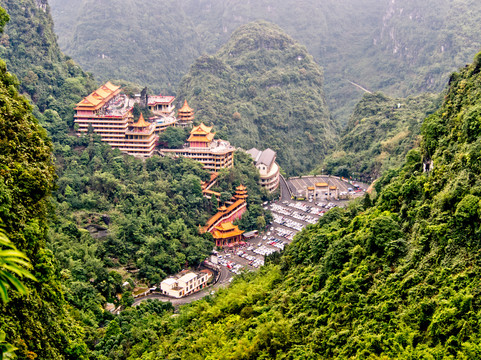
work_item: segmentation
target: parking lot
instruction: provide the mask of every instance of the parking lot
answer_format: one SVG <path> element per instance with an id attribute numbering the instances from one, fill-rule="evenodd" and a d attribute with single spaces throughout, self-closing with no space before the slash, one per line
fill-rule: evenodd
<path id="1" fill-rule="evenodd" d="M 262 204 L 264 208 L 270 210 L 273 216 L 273 222 L 267 226 L 266 230 L 254 238 L 248 240 L 245 244 L 230 248 L 225 248 L 218 252 L 214 252 L 213 260 L 230 270 L 231 274 L 239 274 L 243 271 L 253 271 L 264 265 L 264 257 L 282 249 L 293 241 L 294 236 L 305 227 L 311 224 L 315 224 L 324 213 L 334 207 L 347 205 L 349 198 L 363 195 L 367 185 L 359 183 L 353 184 L 335 177 L 314 177 L 309 177 L 281 180 L 281 195 L 280 200 Z M 304 189 L 308 186 L 312 186 L 317 182 L 326 182 L 331 186 L 336 186 L 341 190 L 345 190 L 352 195 L 343 200 L 323 199 L 299 201 L 291 199 L 291 195 L 297 188 Z M 348 191 L 351 186 L 353 191 Z"/>
<path id="2" fill-rule="evenodd" d="M 271 210 L 274 220 L 262 234 L 248 241 L 245 245 L 241 245 L 234 248 L 226 248 L 218 252 L 216 257 L 219 265 L 227 267 L 233 274 L 238 274 L 242 271 L 253 271 L 263 265 L 265 256 L 272 254 L 274 252 L 284 250 L 285 246 L 293 241 L 294 236 L 306 226 L 310 224 L 315 224 L 320 217 L 328 210 L 333 207 L 338 206 L 343 203 L 324 202 L 314 203 L 295 201 L 290 199 L 263 205 Z"/>

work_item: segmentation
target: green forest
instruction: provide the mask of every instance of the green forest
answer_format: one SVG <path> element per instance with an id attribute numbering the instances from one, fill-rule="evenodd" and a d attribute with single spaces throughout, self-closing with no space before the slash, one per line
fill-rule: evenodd
<path id="1" fill-rule="evenodd" d="M 256 20 L 265 20 L 276 24 L 297 41 L 305 46 L 319 64 L 325 69 L 327 101 L 334 117 L 339 123 L 346 124 L 353 109 L 364 93 L 349 82 L 355 82 L 374 92 L 380 91 L 391 97 L 407 97 L 426 92 L 440 92 L 446 84 L 450 73 L 471 60 L 481 46 L 479 39 L 481 11 L 477 0 L 426 0 L 421 2 L 412 0 L 397 1 L 381 0 L 327 0 L 323 1 L 275 0 L 242 1 L 238 0 L 184 0 L 174 3 L 167 1 L 146 2 L 133 0 L 102 1 L 86 0 L 49 0 L 61 48 L 80 63 L 83 68 L 94 73 L 102 80 L 121 78 L 144 84 L 157 91 L 176 93 L 179 81 L 198 57 L 204 54 L 211 55 L 227 42 L 233 32 L 240 26 Z"/>
<path id="2" fill-rule="evenodd" d="M 277 160 L 287 174 L 298 174 L 314 167 L 318 160 L 333 147 L 337 137 L 337 129 L 329 114 L 323 91 L 323 78 L 322 69 L 317 65 L 304 47 L 298 44 L 278 27 L 272 24 L 260 21 L 240 27 L 216 55 L 202 57 L 196 61 L 180 84 L 179 97 L 189 99 L 189 103 L 196 111 L 197 120 L 215 124 L 219 136 L 228 138 L 234 145 L 247 149 L 255 147 L 264 149 L 268 147 L 277 152 Z"/>
<path id="3" fill-rule="evenodd" d="M 387 170 L 399 167 L 404 161 L 406 154 L 412 149 L 418 146 L 421 138 L 420 129 L 424 119 L 438 108 L 442 99 L 441 95 L 427 94 L 405 98 L 390 98 L 381 93 L 366 94 L 357 105 L 349 120 L 348 124 L 338 142 L 335 149 L 322 160 L 322 164 L 311 172 L 317 174 L 325 172 L 339 176 L 358 178 L 362 181 L 369 183 L 376 179 Z"/>
<path id="4" fill-rule="evenodd" d="M 361 359 L 481 359 L 480 299 L 481 147 L 481 52 L 469 65 L 452 74 L 445 92 L 392 98 L 381 93 L 366 94 L 354 110 L 343 133 L 331 118 L 323 91 L 323 72 L 306 50 L 276 26 L 262 21 L 242 26 L 216 54 L 199 57 L 179 86 L 179 93 L 195 105 L 197 119 L 213 125 L 219 136 L 250 146 L 268 145 L 279 152 L 279 160 L 287 173 L 296 173 L 317 167 L 334 174 L 376 178 L 372 192 L 342 208 L 331 209 L 316 224 L 305 227 L 281 255 L 269 256 L 260 271 L 236 276 L 230 286 L 189 305 L 174 309 L 170 303 L 149 300 L 133 308 L 133 286 L 151 286 L 181 269 L 198 265 L 213 249 L 212 237 L 197 231 L 221 204 L 203 197 L 200 182 L 210 177 L 200 164 L 187 159 L 154 156 L 144 161 L 112 149 L 91 132 L 81 137 L 73 136 L 73 105 L 97 86 L 94 79 L 58 49 L 47 2 L 40 0 L 0 0 L 0 22 L 0 106 L 0 358 L 13 359 Z M 432 74 L 428 65 L 422 46 L 412 53 L 408 44 L 401 41 L 423 31 L 423 23 L 439 30 L 441 17 L 459 22 L 470 3 L 458 0 L 425 17 L 430 5 L 406 1 L 402 12 L 394 3 L 385 22 L 383 47 L 414 63 L 423 64 L 425 74 Z M 240 183 L 248 186 L 248 211 L 238 223 L 248 231 L 273 220 L 261 203 L 273 198 L 258 186 L 259 174 L 249 156 L 241 151 L 235 151 L 235 168 L 221 171 L 215 188 L 226 200 Z M 183 141 L 184 130 L 167 132 L 162 139 L 170 146 Z M 469 36 L 456 35 L 442 51 L 458 51 L 461 41 L 469 43 Z M 197 11 L 187 11 L 188 0 L 177 11 L 200 16 L 210 2 L 195 2 Z M 413 91 L 434 89 L 444 81 L 436 74 L 428 87 L 421 81 Z M 262 2 L 229 7 L 225 12 L 264 8 Z M 117 316 L 103 309 L 107 302 L 123 308 Z M 286 133 L 276 142 L 268 127 Z M 232 22 L 218 35 L 220 39 L 231 35 Z M 419 24 L 410 34 L 406 18 Z M 126 81 L 129 91 L 137 91 L 137 85 Z M 140 10 L 133 5 L 117 11 Z M 91 6 L 109 3 L 91 1 Z M 476 7 L 468 23 L 476 18 Z M 395 78 L 386 82 L 396 87 Z"/>

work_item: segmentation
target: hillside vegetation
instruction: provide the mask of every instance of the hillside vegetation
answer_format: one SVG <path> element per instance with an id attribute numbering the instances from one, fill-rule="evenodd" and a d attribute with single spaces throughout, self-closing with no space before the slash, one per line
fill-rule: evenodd
<path id="1" fill-rule="evenodd" d="M 169 311 L 156 321 L 158 328 L 151 338 L 156 343 L 138 342 L 131 347 L 127 337 L 132 326 L 143 329 L 141 320 L 118 319 L 116 337 L 107 337 L 121 346 L 126 357 L 146 359 L 301 359 L 324 358 L 363 359 L 475 359 L 481 356 L 479 317 L 481 309 L 479 272 L 481 267 L 479 237 L 481 199 L 480 164 L 481 130 L 479 103 L 481 99 L 481 53 L 473 63 L 451 77 L 450 86 L 441 109 L 428 117 L 423 123 L 421 147 L 409 151 L 402 167 L 387 172 L 376 184 L 377 196 L 352 203 L 345 209 L 333 209 L 321 218 L 318 224 L 309 226 L 298 235 L 282 257 L 259 272 L 238 278 L 229 289 L 184 308 L 174 318 Z M 430 172 L 423 172 L 423 165 L 432 162 Z"/>
<path id="2" fill-rule="evenodd" d="M 322 71 L 305 49 L 284 33 L 277 26 L 264 22 L 254 22 L 238 29 L 216 55 L 199 57 L 181 83 L 179 98 L 187 98 L 191 107 L 195 108 L 197 121 L 215 124 L 220 137 L 225 136 L 236 146 L 240 146 L 246 149 L 255 146 L 263 149 L 269 147 L 278 152 L 278 161 L 283 169 L 290 173 L 298 173 L 311 168 L 333 145 L 336 139 L 336 128 L 331 120 L 324 100 Z"/>
<path id="3" fill-rule="evenodd" d="M 369 183 L 376 179 L 387 170 L 399 167 L 403 162 L 408 151 L 418 146 L 420 139 L 420 131 L 423 120 L 437 109 L 441 99 L 440 95 L 427 94 L 406 98 L 390 98 L 380 93 L 366 94 L 356 107 L 342 136 L 332 153 L 326 157 L 313 173 L 317 174 L 323 171 L 334 175 L 357 178 Z"/>
<path id="4" fill-rule="evenodd" d="M 463 63 L 469 62 L 481 46 L 478 34 L 481 30 L 481 6 L 477 0 L 427 0 L 422 2 L 411 0 L 398 1 L 380 0 L 329 0 L 325 1 L 273 0 L 244 1 L 238 0 L 184 0 L 174 3 L 167 1 L 146 2 L 130 0 L 105 1 L 83 0 L 50 0 L 62 49 L 85 68 L 103 79 L 121 78 L 149 85 L 153 90 L 174 91 L 182 76 L 197 57 L 204 53 L 213 54 L 224 44 L 238 27 L 256 20 L 267 20 L 278 25 L 292 37 L 303 44 L 325 70 L 327 100 L 333 116 L 341 122 L 346 123 L 352 110 L 364 93 L 348 81 L 353 81 L 374 92 L 381 91 L 393 97 L 405 97 L 425 92 L 440 92 L 445 85 L 450 73 Z"/>
<path id="5" fill-rule="evenodd" d="M 0 57 L 6 61 L 9 69 L 20 81 L 19 91 L 30 99 L 34 105 L 34 113 L 42 125 L 47 128 L 50 134 L 55 133 L 54 142 L 64 141 L 69 128 L 73 126 L 74 105 L 78 102 L 95 87 L 95 83 L 91 76 L 87 75 L 73 60 L 67 57 L 61 52 L 56 40 L 56 35 L 53 31 L 53 24 L 48 5 L 46 0 L 1 0 L 0 5 L 10 14 L 10 19 L 0 39 Z"/>
<path id="6" fill-rule="evenodd" d="M 38 281 L 25 280 L 25 285 L 28 289 L 28 295 L 22 296 L 15 292 L 10 293 L 10 302 L 6 303 L 0 302 L 0 328 L 6 335 L 6 341 L 18 349 L 16 353 L 19 359 L 48 359 L 71 358 L 82 359 L 87 348 L 82 339 L 82 328 L 70 317 L 68 304 L 64 299 L 53 254 L 46 248 L 48 215 L 48 198 L 54 186 L 55 170 L 51 152 L 51 142 L 32 114 L 32 109 L 25 98 L 21 97 L 18 92 L 18 83 L 15 77 L 7 72 L 5 61 L 0 61 L 0 224 L 17 248 L 27 255 L 33 266 L 31 272 Z M 6 18 L 5 12 L 0 9 L 2 28 Z M 2 354 L 4 344 L 2 339 Z"/>

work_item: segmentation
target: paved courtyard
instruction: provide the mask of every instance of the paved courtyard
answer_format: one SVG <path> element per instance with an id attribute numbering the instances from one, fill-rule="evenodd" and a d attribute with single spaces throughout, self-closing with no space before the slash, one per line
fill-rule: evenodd
<path id="1" fill-rule="evenodd" d="M 333 186 L 337 188 L 337 195 L 343 199 L 351 199 L 358 196 L 363 195 L 365 190 L 367 190 L 368 186 L 369 185 L 358 182 L 348 182 L 348 181 L 338 177 L 325 175 L 326 176 L 313 176 L 295 177 L 287 179 L 287 184 L 292 195 L 296 197 L 308 198 L 307 188 L 315 188 L 317 183 L 326 183 L 329 187 Z M 336 191 L 330 191 L 330 195 L 324 187 L 323 190 L 317 189 L 317 198 L 320 200 L 333 200 L 336 196 Z"/>

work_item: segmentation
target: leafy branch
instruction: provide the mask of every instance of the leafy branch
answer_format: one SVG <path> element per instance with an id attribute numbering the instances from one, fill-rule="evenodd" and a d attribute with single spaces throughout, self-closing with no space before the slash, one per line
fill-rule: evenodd
<path id="1" fill-rule="evenodd" d="M 31 265 L 27 256 L 21 252 L 17 250 L 13 243 L 8 238 L 4 231 L 0 230 L 0 296 L 2 302 L 6 302 L 9 300 L 8 295 L 8 289 L 10 288 L 14 289 L 23 295 L 27 293 L 27 287 L 17 278 L 27 278 L 36 281 L 36 279 L 27 269 L 31 267 Z"/>

